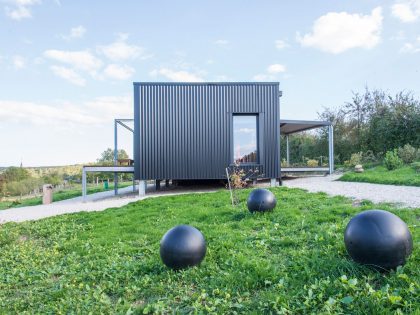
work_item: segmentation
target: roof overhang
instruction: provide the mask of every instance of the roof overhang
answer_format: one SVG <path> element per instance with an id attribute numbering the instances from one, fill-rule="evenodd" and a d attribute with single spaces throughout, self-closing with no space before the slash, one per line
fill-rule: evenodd
<path id="1" fill-rule="evenodd" d="M 304 131 L 308 130 L 323 127 L 332 125 L 331 124 L 331 122 L 327 121 L 315 121 L 293 120 L 280 120 L 280 133 L 286 135 Z"/>

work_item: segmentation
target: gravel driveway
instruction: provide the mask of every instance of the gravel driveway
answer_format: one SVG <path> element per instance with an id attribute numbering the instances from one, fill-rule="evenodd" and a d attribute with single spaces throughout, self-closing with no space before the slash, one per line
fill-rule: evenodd
<path id="1" fill-rule="evenodd" d="M 33 220 L 69 213 L 80 212 L 85 211 L 89 212 L 96 211 L 102 211 L 109 208 L 117 207 L 121 207 L 129 203 L 144 199 L 144 198 L 157 197 L 165 195 L 175 195 L 189 193 L 199 193 L 216 191 L 216 189 L 209 187 L 198 189 L 192 189 L 192 187 L 173 188 L 169 189 L 162 188 L 159 192 L 154 189 L 154 185 L 149 185 L 147 189 L 147 197 L 139 197 L 137 192 L 134 193 L 132 186 L 119 189 L 119 195 L 115 196 L 113 190 L 88 195 L 86 202 L 83 202 L 82 197 L 78 197 L 57 202 L 47 205 L 41 205 L 13 208 L 5 210 L 0 210 L 0 224 L 8 222 L 19 222 Z"/>
<path id="2" fill-rule="evenodd" d="M 324 192 L 330 195 L 341 195 L 360 200 L 366 199 L 376 203 L 386 202 L 387 203 L 395 203 L 403 206 L 416 208 L 420 207 L 420 187 L 405 186 L 387 185 L 366 183 L 354 182 L 342 182 L 336 180 L 342 175 L 332 175 L 330 176 L 318 176 L 297 178 L 283 181 L 284 186 L 292 188 L 300 188 L 305 189 L 311 192 Z"/>
<path id="3" fill-rule="evenodd" d="M 325 192 L 330 195 L 341 195 L 353 198 L 359 200 L 365 199 L 370 200 L 376 203 L 385 202 L 394 203 L 409 207 L 420 207 L 420 187 L 398 186 L 336 181 L 340 175 L 305 177 L 283 181 L 284 186 L 292 188 L 300 188 L 305 189 L 311 192 Z M 0 211 L 0 224 L 11 221 L 18 222 L 38 219 L 68 213 L 87 211 L 100 211 L 114 207 L 120 207 L 132 202 L 146 198 L 138 195 L 132 192 L 132 187 L 127 187 L 120 190 L 121 195 L 115 197 L 112 191 L 103 192 L 89 195 L 87 202 L 83 202 L 81 197 L 65 200 L 48 205 L 42 205 L 9 209 Z M 210 192 L 220 189 L 220 187 L 209 187 L 202 189 L 197 189 L 192 187 L 178 188 L 167 190 L 155 191 L 152 184 L 148 188 L 147 197 L 156 197 L 164 195 L 172 195 L 176 194 Z M 267 183 L 262 183 L 261 186 L 267 186 Z"/>

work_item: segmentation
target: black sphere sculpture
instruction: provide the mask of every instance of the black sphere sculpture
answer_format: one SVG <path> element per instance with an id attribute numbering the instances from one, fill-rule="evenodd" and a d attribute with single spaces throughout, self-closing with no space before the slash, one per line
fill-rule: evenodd
<path id="1" fill-rule="evenodd" d="M 247 206 L 249 211 L 252 212 L 264 212 L 268 211 L 273 210 L 276 206 L 277 201 L 273 193 L 268 190 L 264 189 L 254 189 L 250 194 L 247 201 Z"/>
<path id="2" fill-rule="evenodd" d="M 359 213 L 351 219 L 346 228 L 344 235 L 345 244 L 347 251 L 353 260 L 361 264 L 370 265 L 379 269 L 385 270 L 394 269 L 398 266 L 404 265 L 407 257 L 411 254 L 413 245 L 412 237 L 406 223 L 397 216 L 387 211 L 381 210 L 370 210 Z"/>
<path id="3" fill-rule="evenodd" d="M 160 255 L 162 260 L 165 265 L 174 270 L 183 269 L 192 266 L 198 265 L 203 260 L 206 253 L 206 244 L 203 234 L 197 229 L 188 225 L 179 225 L 167 231 L 161 240 L 160 245 Z"/>

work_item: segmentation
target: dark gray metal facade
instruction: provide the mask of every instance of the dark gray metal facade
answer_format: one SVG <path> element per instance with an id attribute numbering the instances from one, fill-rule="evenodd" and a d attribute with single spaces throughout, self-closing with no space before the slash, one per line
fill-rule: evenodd
<path id="1" fill-rule="evenodd" d="M 233 114 L 258 114 L 258 165 L 262 167 L 264 178 L 280 178 L 280 132 L 279 83 L 149 83 L 135 82 L 134 87 L 134 144 L 135 178 L 139 180 L 160 179 L 225 179 L 225 168 L 233 163 Z"/>

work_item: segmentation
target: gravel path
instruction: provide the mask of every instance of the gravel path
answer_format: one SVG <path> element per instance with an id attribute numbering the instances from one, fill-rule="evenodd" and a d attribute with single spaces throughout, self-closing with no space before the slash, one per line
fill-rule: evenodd
<path id="1" fill-rule="evenodd" d="M 366 199 L 376 203 L 380 203 L 382 202 L 398 204 L 402 206 L 415 208 L 420 207 L 420 187 L 405 186 L 387 185 L 366 183 L 354 182 L 347 182 L 335 181 L 342 175 L 332 175 L 330 176 L 320 176 L 308 177 L 286 180 L 283 181 L 283 185 L 288 187 L 305 189 L 311 192 L 324 192 L 330 195 L 341 195 L 360 200 Z"/>
<path id="2" fill-rule="evenodd" d="M 149 185 L 146 197 L 139 197 L 137 192 L 133 193 L 132 186 L 119 189 L 119 195 L 114 197 L 114 190 L 92 194 L 87 196 L 87 201 L 83 202 L 82 197 L 78 197 L 57 202 L 47 205 L 42 205 L 13 208 L 0 211 L 0 224 L 8 222 L 19 222 L 33 220 L 69 213 L 80 212 L 85 211 L 89 212 L 96 211 L 102 211 L 109 208 L 117 207 L 121 207 L 129 203 L 152 197 L 157 197 L 165 195 L 176 195 L 194 192 L 195 193 L 212 192 L 217 190 L 213 188 L 195 189 L 194 190 L 190 187 L 172 189 L 157 191 L 154 190 L 154 185 Z"/>
<path id="3" fill-rule="evenodd" d="M 148 188 L 147 197 L 140 197 L 132 191 L 132 187 L 127 187 L 119 190 L 120 196 L 114 196 L 112 191 L 103 192 L 94 194 L 88 196 L 87 202 L 83 202 L 81 197 L 65 200 L 48 205 L 44 205 L 16 208 L 0 211 L 0 224 L 11 221 L 18 222 L 34 220 L 67 213 L 71 213 L 85 211 L 100 211 L 114 207 L 120 207 L 132 202 L 144 199 L 150 197 L 156 197 L 166 195 L 175 195 L 195 192 L 193 193 L 211 192 L 220 189 L 220 187 L 206 187 L 198 190 L 193 187 L 185 187 L 159 191 L 155 191 L 152 184 Z M 341 195 L 353 198 L 359 200 L 367 199 L 377 203 L 383 202 L 394 203 L 407 207 L 420 207 L 420 187 L 385 185 L 365 183 L 345 182 L 336 181 L 341 175 L 334 175 L 330 176 L 321 176 L 307 177 L 288 180 L 283 180 L 283 185 L 287 187 L 305 189 L 311 192 L 325 192 L 330 195 Z M 262 183 L 261 186 L 267 186 L 267 183 Z"/>

